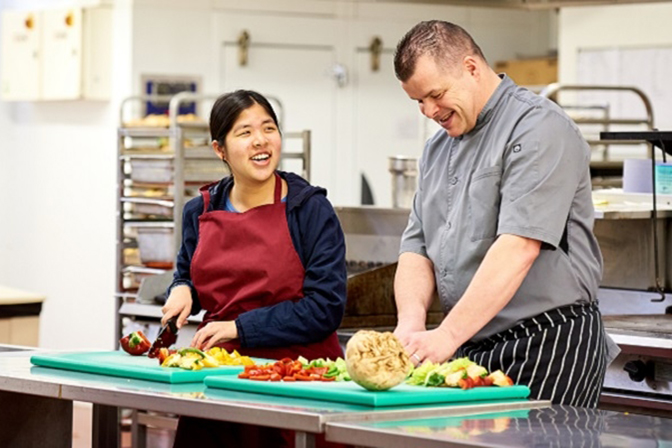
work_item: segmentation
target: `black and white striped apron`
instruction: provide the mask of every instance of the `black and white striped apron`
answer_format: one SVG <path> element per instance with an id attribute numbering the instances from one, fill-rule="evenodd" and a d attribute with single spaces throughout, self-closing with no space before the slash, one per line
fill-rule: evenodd
<path id="1" fill-rule="evenodd" d="M 524 321 L 507 330 L 484 340 L 463 345 L 457 352 L 457 356 L 465 356 L 492 371 L 500 369 L 513 379 L 515 384 L 528 386 L 531 391 L 530 398 L 548 400 L 556 404 L 593 408 L 597 406 L 603 383 L 606 366 L 606 346 L 604 330 L 600 312 L 596 303 L 572 305 L 554 309 Z"/>

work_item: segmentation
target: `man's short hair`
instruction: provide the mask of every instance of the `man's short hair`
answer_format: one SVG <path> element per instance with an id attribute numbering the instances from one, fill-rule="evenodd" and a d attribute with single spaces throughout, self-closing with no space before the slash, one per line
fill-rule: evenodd
<path id="1" fill-rule="evenodd" d="M 477 56 L 486 61 L 481 50 L 470 35 L 461 27 L 449 22 L 433 20 L 420 22 L 407 32 L 397 45 L 394 60 L 395 72 L 396 76 L 400 81 L 405 82 L 413 75 L 418 59 L 425 54 L 432 56 L 437 63 L 449 68 L 456 67 L 465 56 L 470 55 Z"/>

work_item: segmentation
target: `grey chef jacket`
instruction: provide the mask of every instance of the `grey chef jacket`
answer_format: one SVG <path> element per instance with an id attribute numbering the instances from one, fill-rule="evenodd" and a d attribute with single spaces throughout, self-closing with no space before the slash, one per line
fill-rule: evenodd
<path id="1" fill-rule="evenodd" d="M 478 116 L 474 130 L 453 139 L 442 129 L 427 142 L 419 164 L 419 180 L 408 224 L 403 234 L 400 251 L 417 253 L 432 260 L 439 297 L 446 314 L 462 296 L 496 237 L 502 234 L 511 234 L 542 241 L 542 250 L 520 287 L 506 307 L 473 337 L 471 341 L 478 341 L 510 328 L 519 321 L 565 305 L 596 300 L 602 269 L 602 257 L 592 229 L 594 218 L 589 170 L 590 149 L 574 123 L 556 104 L 516 85 L 506 75 Z"/>

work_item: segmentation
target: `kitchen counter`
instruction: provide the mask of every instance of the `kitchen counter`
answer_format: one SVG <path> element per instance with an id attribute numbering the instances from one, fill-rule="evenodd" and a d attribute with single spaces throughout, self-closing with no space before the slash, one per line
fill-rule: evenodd
<path id="1" fill-rule="evenodd" d="M 39 317 L 45 296 L 17 289 L 4 286 L 0 286 L 0 344 L 8 344 L 28 346 L 37 346 L 39 342 Z"/>
<path id="2" fill-rule="evenodd" d="M 658 417 L 562 406 L 554 406 L 538 409 L 514 410 L 482 415 L 443 417 L 380 422 L 350 422 L 328 423 L 326 430 L 326 440 L 369 447 L 400 448 L 411 446 L 415 448 L 458 447 L 537 447 L 560 446 L 594 447 L 607 446 L 636 447 L 672 446 L 672 420 Z"/>
<path id="3" fill-rule="evenodd" d="M 44 433 L 50 433 L 51 447 L 69 447 L 71 443 L 72 400 L 94 403 L 94 447 L 117 447 L 117 407 L 129 408 L 255 424 L 297 430 L 296 447 L 301 448 L 314 446 L 314 434 L 325 433 L 327 440 L 362 446 L 388 448 L 413 446 L 414 448 L 492 446 L 519 447 L 555 446 L 665 446 L 672 443 L 672 420 L 656 417 L 551 405 L 544 401 L 509 401 L 485 403 L 377 408 L 304 399 L 278 397 L 206 388 L 202 383 L 182 384 L 175 385 L 66 371 L 34 366 L 29 361 L 30 355 L 38 352 L 7 351 L 0 347 L 0 399 L 12 403 L 14 414 L 0 425 L 0 447 L 12 433 L 12 421 L 20 422 L 21 447 L 42 446 Z"/>
<path id="4" fill-rule="evenodd" d="M 0 285 L 0 306 L 7 305 L 14 305 L 30 303 L 41 303 L 45 300 L 45 296 L 21 290 Z"/>
<path id="5" fill-rule="evenodd" d="M 491 412 L 513 409 L 526 409 L 548 406 L 548 402 L 523 400 L 480 403 L 375 408 L 313 400 L 279 397 L 206 388 L 201 382 L 176 385 L 67 371 L 34 366 L 30 362 L 30 355 L 37 352 L 15 352 L 0 353 L 0 399 L 17 404 L 17 408 L 24 409 L 22 417 L 23 425 L 32 421 L 45 422 L 44 413 L 50 411 L 49 428 L 50 433 L 63 434 L 71 425 L 72 401 L 94 402 L 94 447 L 116 447 L 117 407 L 137 409 L 244 423 L 262 424 L 266 426 L 296 430 L 296 448 L 313 447 L 315 434 L 324 432 L 327 424 L 332 422 L 396 420 Z M 8 430 L 4 421 L 0 429 L 0 446 Z M 62 444 L 53 446 L 69 446 L 70 440 L 64 440 Z M 34 435 L 38 440 L 45 431 L 39 431 Z"/>

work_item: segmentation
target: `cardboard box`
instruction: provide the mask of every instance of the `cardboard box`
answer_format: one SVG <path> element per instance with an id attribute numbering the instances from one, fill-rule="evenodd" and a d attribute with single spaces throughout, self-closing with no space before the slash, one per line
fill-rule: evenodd
<path id="1" fill-rule="evenodd" d="M 558 77 L 557 58 L 541 58 L 514 60 L 499 61 L 494 64 L 494 70 L 498 73 L 505 73 L 515 82 L 519 85 L 528 86 L 532 86 L 545 85 L 557 82 Z"/>

